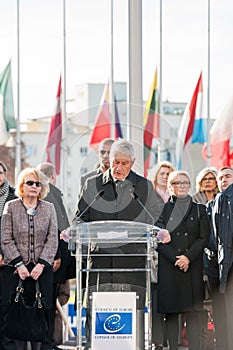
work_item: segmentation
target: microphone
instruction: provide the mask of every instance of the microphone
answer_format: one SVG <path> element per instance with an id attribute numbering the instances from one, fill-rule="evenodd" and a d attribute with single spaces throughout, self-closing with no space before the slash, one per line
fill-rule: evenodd
<path id="1" fill-rule="evenodd" d="M 134 191 L 133 189 L 129 189 L 129 192 L 132 198 L 136 200 L 142 208 L 148 215 L 150 217 L 152 221 L 152 225 L 154 225 L 155 221 L 154 217 L 152 215 L 146 207 L 141 201 L 138 196 Z"/>
<path id="2" fill-rule="evenodd" d="M 104 194 L 104 190 L 101 190 L 95 195 L 93 199 L 82 212 L 78 216 L 73 219 L 71 228 L 70 227 L 69 234 L 70 238 L 68 242 L 68 249 L 71 251 L 75 251 L 76 247 L 75 246 L 76 233 L 76 229 L 72 228 L 73 225 L 73 227 L 79 224 L 81 220 L 80 220 L 82 217 L 87 211 L 95 202 L 96 200 Z"/>
<path id="3" fill-rule="evenodd" d="M 99 191 L 97 194 L 96 194 L 91 202 L 87 206 L 80 214 L 80 215 L 75 218 L 74 219 L 75 224 L 76 222 L 78 223 L 83 215 L 87 212 L 90 207 L 94 204 L 96 200 L 104 194 L 104 190 Z"/>
<path id="4" fill-rule="evenodd" d="M 158 243 L 160 243 L 164 240 L 165 236 L 165 234 L 162 230 L 162 229 L 156 226 L 152 231 L 153 231 L 152 237 L 153 239 L 153 243 L 152 245 L 154 249 L 156 249 L 158 245 Z M 135 199 L 152 220 L 152 224 L 154 227 L 155 220 L 151 213 L 150 213 L 146 207 L 141 201 L 138 196 L 134 191 L 133 189 L 129 189 L 129 192 L 133 199 Z"/>

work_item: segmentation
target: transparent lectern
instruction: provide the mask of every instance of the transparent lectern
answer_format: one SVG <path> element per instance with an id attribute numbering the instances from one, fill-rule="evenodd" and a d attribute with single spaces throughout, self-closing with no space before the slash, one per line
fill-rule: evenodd
<path id="1" fill-rule="evenodd" d="M 136 334 L 137 338 L 135 350 L 151 349 L 151 331 L 152 327 L 151 320 L 151 271 L 153 252 L 157 245 L 157 240 L 156 238 L 159 228 L 152 225 L 131 221 L 94 221 L 86 223 L 80 223 L 70 228 L 70 244 L 76 257 L 76 277 L 77 299 L 77 349 L 82 349 L 82 309 L 85 298 L 88 304 L 92 297 L 92 293 L 105 292 L 109 291 L 114 292 L 131 292 L 135 293 L 140 310 L 143 316 L 136 319 Z M 111 328 L 111 337 L 117 339 L 121 338 L 117 334 L 119 327 L 117 325 L 118 329 Z M 82 282 L 84 274 L 86 275 L 86 285 L 85 292 L 83 292 Z M 120 317 L 118 314 L 114 313 L 114 317 Z M 98 349 L 89 345 L 92 350 Z"/>

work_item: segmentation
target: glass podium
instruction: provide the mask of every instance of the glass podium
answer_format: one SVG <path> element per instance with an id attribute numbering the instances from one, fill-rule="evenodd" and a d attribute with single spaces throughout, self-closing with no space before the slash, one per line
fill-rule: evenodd
<path id="1" fill-rule="evenodd" d="M 129 221 L 96 221 L 80 223 L 69 228 L 69 246 L 76 258 L 77 325 L 77 349 L 82 349 L 82 310 L 84 303 L 88 310 L 91 308 L 91 301 L 98 293 L 105 292 L 112 292 L 108 295 L 117 296 L 115 292 L 131 293 L 136 296 L 136 306 L 137 310 L 136 323 L 136 342 L 131 348 L 129 344 L 122 348 L 122 343 L 118 346 L 124 350 L 128 349 L 139 350 L 151 350 L 152 330 L 151 299 L 151 272 L 153 252 L 157 245 L 157 234 L 160 228 L 139 222 Z M 123 338 L 123 336 L 118 335 L 118 329 L 111 330 L 111 336 L 106 334 L 105 328 L 103 339 L 110 338 L 116 339 Z M 93 334 L 90 332 L 88 336 L 89 348 L 93 350 L 98 350 L 98 347 L 92 346 L 93 342 Z M 114 317 L 126 317 L 126 313 L 118 313 L 114 312 Z M 83 289 L 84 275 L 86 282 L 85 289 Z M 103 343 L 101 349 L 105 348 Z M 111 342 L 107 347 L 111 346 L 112 350 Z"/>

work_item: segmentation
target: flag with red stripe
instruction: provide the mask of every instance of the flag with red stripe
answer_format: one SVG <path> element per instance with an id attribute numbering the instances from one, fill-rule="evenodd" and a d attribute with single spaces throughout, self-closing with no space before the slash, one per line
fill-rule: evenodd
<path id="1" fill-rule="evenodd" d="M 91 147 L 95 147 L 105 138 L 110 138 L 111 136 L 111 124 L 112 124 L 111 120 L 109 104 L 109 83 L 107 83 L 104 88 L 103 95 L 101 100 L 101 104 L 97 113 L 95 124 L 90 137 L 89 144 Z M 114 133 L 115 139 L 122 138 L 123 136 L 120 124 L 119 113 L 118 114 L 117 102 L 115 97 L 114 95 L 115 120 L 113 121 L 114 125 Z"/>
<path id="2" fill-rule="evenodd" d="M 60 173 L 61 152 L 62 132 L 62 121 L 61 100 L 61 76 L 60 78 L 57 92 L 56 101 L 56 108 L 55 113 L 51 120 L 50 127 L 46 149 L 47 157 L 47 162 L 51 163 L 55 166 L 56 172 L 58 176 Z"/>
<path id="3" fill-rule="evenodd" d="M 224 108 L 222 112 L 215 121 L 213 125 L 210 130 L 209 143 L 210 141 L 210 165 L 218 169 L 224 166 L 232 166 L 232 152 L 230 149 L 230 141 L 233 136 L 233 95 Z M 203 152 L 207 160 L 206 154 L 207 152 L 207 145 L 205 144 L 203 148 Z"/>
<path id="4" fill-rule="evenodd" d="M 159 137 L 160 131 L 159 108 L 159 101 L 157 85 L 157 68 L 154 77 L 153 82 L 151 87 L 149 97 L 146 103 L 144 114 L 143 122 L 144 132 L 144 175 L 147 176 L 147 172 L 150 167 L 150 156 L 152 148 L 153 140 L 154 139 Z"/>

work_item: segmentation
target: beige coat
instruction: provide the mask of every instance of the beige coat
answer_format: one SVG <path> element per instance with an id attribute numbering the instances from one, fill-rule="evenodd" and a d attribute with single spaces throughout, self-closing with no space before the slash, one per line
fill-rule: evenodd
<path id="1" fill-rule="evenodd" d="M 6 203 L 3 213 L 1 227 L 2 228 L 1 235 L 1 244 L 4 255 L 4 262 L 8 265 L 13 265 L 21 256 L 21 260 L 26 264 L 32 261 L 33 263 L 44 262 L 50 265 L 53 263 L 57 250 L 58 245 L 57 222 L 55 210 L 53 204 L 44 201 L 40 201 L 36 209 L 36 214 L 33 216 L 29 216 L 21 200 L 22 199 L 16 199 Z"/>

